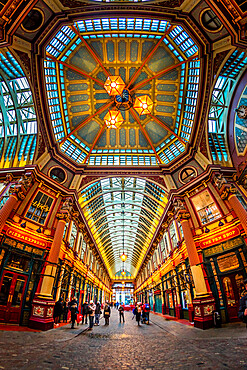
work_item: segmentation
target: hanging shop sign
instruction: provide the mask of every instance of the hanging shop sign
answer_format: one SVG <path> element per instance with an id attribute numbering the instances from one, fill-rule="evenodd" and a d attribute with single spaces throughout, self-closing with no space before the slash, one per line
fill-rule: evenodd
<path id="1" fill-rule="evenodd" d="M 7 237 L 8 236 L 14 239 L 22 242 L 26 242 L 27 244 L 41 248 L 46 248 L 52 244 L 43 239 L 39 237 L 34 236 L 28 233 L 17 229 L 18 228 L 13 228 L 6 225 L 5 229 L 5 233 Z"/>
<path id="2" fill-rule="evenodd" d="M 161 294 L 161 290 L 155 290 L 154 293 L 154 295 L 160 295 Z"/>
<path id="3" fill-rule="evenodd" d="M 210 246 L 224 242 L 229 239 L 235 238 L 236 236 L 240 235 L 240 232 L 238 228 L 236 227 L 233 228 L 228 230 L 217 234 L 218 235 L 212 236 L 200 242 L 200 243 L 201 248 L 206 248 Z"/>
<path id="4" fill-rule="evenodd" d="M 238 238 L 233 239 L 210 248 L 204 250 L 203 252 L 205 257 L 207 257 L 216 254 L 222 253 L 231 249 L 236 248 L 244 244 L 243 241 L 244 240 L 240 237 L 236 237 Z"/>

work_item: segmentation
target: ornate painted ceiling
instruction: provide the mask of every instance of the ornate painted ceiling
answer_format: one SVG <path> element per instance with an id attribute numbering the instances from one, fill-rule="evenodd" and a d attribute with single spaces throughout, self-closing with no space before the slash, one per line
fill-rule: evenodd
<path id="1" fill-rule="evenodd" d="M 131 18 L 103 18 L 78 21 L 70 26 L 62 26 L 46 46 L 46 57 L 44 63 L 47 97 L 52 125 L 55 138 L 61 150 L 78 163 L 87 163 L 91 165 L 135 165 L 149 165 L 168 164 L 184 153 L 187 144 L 190 140 L 195 118 L 200 76 L 200 64 L 197 45 L 181 25 L 172 25 L 166 20 Z M 104 123 L 104 118 L 109 110 L 117 110 L 115 99 L 103 88 L 108 76 L 121 76 L 130 100 L 135 101 L 136 97 L 147 95 L 153 101 L 153 109 L 149 114 L 139 115 L 131 102 L 127 109 L 119 107 L 124 121 L 118 129 L 107 128 Z"/>

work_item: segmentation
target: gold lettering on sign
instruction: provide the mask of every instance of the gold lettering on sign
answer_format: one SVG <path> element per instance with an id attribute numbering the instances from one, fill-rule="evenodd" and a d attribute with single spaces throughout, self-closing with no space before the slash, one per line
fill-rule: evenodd
<path id="1" fill-rule="evenodd" d="M 239 246 L 243 244 L 242 238 L 240 237 L 233 239 L 215 246 L 204 250 L 204 254 L 206 258 L 207 257 L 210 256 L 214 254 L 223 253 L 224 251 L 232 249 Z"/>
<path id="2" fill-rule="evenodd" d="M 40 209 L 46 212 L 48 212 L 50 208 L 48 206 L 36 201 L 32 203 L 32 206 L 36 208 Z"/>

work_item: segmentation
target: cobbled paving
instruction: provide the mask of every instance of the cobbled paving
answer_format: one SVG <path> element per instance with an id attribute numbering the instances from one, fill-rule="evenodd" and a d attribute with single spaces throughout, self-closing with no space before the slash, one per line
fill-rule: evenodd
<path id="1" fill-rule="evenodd" d="M 132 312 L 125 312 L 125 323 L 120 324 L 118 320 L 118 314 L 113 308 L 109 326 L 104 326 L 104 318 L 100 322 L 100 326 L 94 326 L 93 331 L 85 331 L 87 325 L 80 325 L 73 331 L 69 325 L 46 332 L 20 332 L 0 331 L 0 369 L 107 369 L 144 369 L 148 370 L 155 369 L 247 369 L 247 330 L 244 324 L 240 323 L 226 325 L 222 328 L 203 331 L 199 329 L 172 321 L 168 321 L 161 317 L 150 314 L 151 320 L 150 325 L 144 325 L 138 327 L 136 321 L 132 319 Z"/>

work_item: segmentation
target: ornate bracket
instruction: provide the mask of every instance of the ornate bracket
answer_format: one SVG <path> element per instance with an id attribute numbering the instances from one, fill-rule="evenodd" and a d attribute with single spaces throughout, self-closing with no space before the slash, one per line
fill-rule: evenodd
<path id="1" fill-rule="evenodd" d="M 65 222 L 69 222 L 70 218 L 68 212 L 58 212 L 56 215 L 56 216 L 58 219 L 59 220 L 64 220 Z"/>
<path id="2" fill-rule="evenodd" d="M 230 184 L 225 184 L 223 188 L 222 189 L 221 193 L 221 197 L 223 200 L 227 200 L 228 199 L 230 195 L 235 194 L 236 194 L 238 190 L 237 189 L 234 185 Z"/>
<path id="3" fill-rule="evenodd" d="M 182 220 L 187 220 L 191 218 L 191 216 L 189 212 L 183 211 L 179 211 L 177 215 L 176 216 L 177 220 L 180 222 Z"/>

